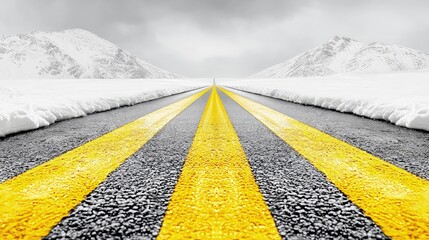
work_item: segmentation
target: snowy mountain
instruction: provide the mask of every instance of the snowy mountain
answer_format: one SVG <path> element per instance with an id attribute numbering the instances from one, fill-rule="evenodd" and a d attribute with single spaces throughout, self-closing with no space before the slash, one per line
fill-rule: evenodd
<path id="1" fill-rule="evenodd" d="M 32 32 L 28 34 L 23 34 L 0 37 L 0 79 L 7 79 L 28 78 L 32 79 L 43 78 L 183 78 L 182 76 L 163 70 L 133 56 L 109 42 L 87 31 L 79 29 L 74 29 L 61 32 L 54 32 L 50 33 L 42 32 Z"/>
<path id="2" fill-rule="evenodd" d="M 337 36 L 320 46 L 309 50 L 286 61 L 266 69 L 251 76 L 251 77 L 266 78 L 293 77 L 320 76 L 328 75 L 338 73 L 354 72 L 359 73 L 385 73 L 401 71 L 408 71 L 429 70 L 429 55 L 419 51 L 401 46 L 378 43 L 365 44 L 349 38 L 341 37 Z"/>

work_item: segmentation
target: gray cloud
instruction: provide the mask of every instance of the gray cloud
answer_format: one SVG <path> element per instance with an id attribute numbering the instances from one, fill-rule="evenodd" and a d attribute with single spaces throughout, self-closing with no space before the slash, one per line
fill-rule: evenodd
<path id="1" fill-rule="evenodd" d="M 118 1 L 110 0 L 1 0 L 0 17 L 0 35 L 22 33 L 36 30 L 45 31 L 59 31 L 70 28 L 84 28 L 114 43 L 139 57 L 163 68 L 192 77 L 221 76 L 236 77 L 245 76 L 282 61 L 308 49 L 319 45 L 336 35 L 348 36 L 364 42 L 376 41 L 402 45 L 429 52 L 429 19 L 426 14 L 429 9 L 429 0 L 363 0 L 359 1 L 345 0 L 305 0 L 301 1 L 269 0 L 133 0 Z"/>

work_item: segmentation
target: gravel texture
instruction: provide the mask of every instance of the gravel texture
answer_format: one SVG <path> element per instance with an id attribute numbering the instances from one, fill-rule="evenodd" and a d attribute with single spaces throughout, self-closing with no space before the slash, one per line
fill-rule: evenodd
<path id="1" fill-rule="evenodd" d="M 47 127 L 35 130 L 8 136 L 0 139 L 0 182 L 7 180 L 64 153 L 136 119 L 137 119 L 153 111 L 191 95 L 199 91 L 197 90 L 158 99 L 127 107 L 118 108 L 113 110 L 92 114 L 82 118 L 77 118 L 59 122 Z"/>
<path id="2" fill-rule="evenodd" d="M 175 186 L 191 144 L 209 94 L 205 95 L 199 99 L 170 122 L 137 152 L 115 171 L 110 174 L 106 181 L 97 187 L 93 192 L 53 229 L 46 239 L 60 239 L 64 238 L 83 239 L 154 239 L 158 234 L 171 195 Z"/>
<path id="3" fill-rule="evenodd" d="M 387 238 L 378 227 L 368 218 L 362 212 L 358 207 L 348 200 L 346 196 L 327 180 L 326 177 L 255 118 L 224 94 L 221 93 L 222 100 L 241 142 L 253 171 L 256 180 L 274 218 L 280 234 L 283 238 L 290 239 L 381 239 Z"/>
<path id="4" fill-rule="evenodd" d="M 209 92 L 176 117 L 143 147 L 116 170 L 80 204 L 52 230 L 46 239 L 154 239 L 158 233 L 172 192 L 179 176 L 209 95 Z M 314 167 L 269 130 L 261 123 L 224 94 L 219 92 L 231 120 L 242 144 L 257 182 L 274 218 L 280 234 L 287 239 L 382 239 L 387 238 L 378 227 L 368 218 Z M 240 94 L 321 130 L 427 179 L 429 178 L 429 133 L 400 127 L 382 121 L 378 121 L 310 106 L 304 106 L 258 95 L 240 92 Z M 0 182 L 4 181 L 99 136 L 162 107 L 175 102 L 194 93 L 193 91 L 140 104 L 60 122 L 45 128 L 14 135 L 0 139 Z"/>
<path id="5" fill-rule="evenodd" d="M 306 106 L 268 97 L 230 89 L 230 90 L 250 99 L 287 115 L 333 136 L 361 149 L 385 160 L 416 175 L 429 180 L 429 132 L 404 128 L 381 120 L 375 120 L 351 114 L 334 111 L 312 106 Z"/>

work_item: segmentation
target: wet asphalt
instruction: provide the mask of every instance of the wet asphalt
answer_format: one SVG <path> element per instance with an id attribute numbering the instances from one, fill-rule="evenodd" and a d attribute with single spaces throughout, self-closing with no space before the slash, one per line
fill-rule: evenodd
<path id="1" fill-rule="evenodd" d="M 80 204 L 52 230 L 46 239 L 154 239 L 159 231 L 170 197 L 180 173 L 210 92 L 194 103 L 170 122 L 145 145 L 116 170 Z M 256 180 L 271 212 L 282 237 L 289 239 L 383 239 L 387 238 L 375 224 L 368 218 L 316 169 L 257 120 L 228 97 L 219 92 L 226 109 L 243 146 Z M 349 143 L 384 159 L 411 172 L 428 179 L 428 165 L 423 163 L 429 158 L 429 133 L 407 129 L 384 122 L 309 106 L 304 106 L 253 94 L 240 92 L 244 96 L 317 128 Z M 48 127 L 0 139 L 0 182 L 8 179 L 99 136 L 162 107 L 177 101 L 196 92 L 188 92 L 132 106 L 90 115 L 86 117 L 59 122 Z"/>

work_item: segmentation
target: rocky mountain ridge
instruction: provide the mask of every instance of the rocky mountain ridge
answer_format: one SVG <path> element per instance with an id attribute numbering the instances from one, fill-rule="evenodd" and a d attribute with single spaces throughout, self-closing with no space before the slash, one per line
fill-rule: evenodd
<path id="1" fill-rule="evenodd" d="M 92 33 L 81 29 L 73 29 L 60 32 L 33 32 L 26 34 L 22 34 L 0 37 L 0 79 L 12 79 L 25 78 L 29 79 L 48 78 L 142 78 L 182 78 L 184 77 L 167 71 L 152 65 L 130 54 L 108 41 L 103 39 Z"/>
<path id="2" fill-rule="evenodd" d="M 310 76 L 323 76 L 338 73 L 384 73 L 404 71 L 414 71 L 429 70 L 429 55 L 420 51 L 400 46 L 374 42 L 369 44 L 359 42 L 350 38 L 336 36 L 323 45 L 309 50 L 286 61 L 268 68 L 251 76 L 257 78 L 305 77 Z"/>

